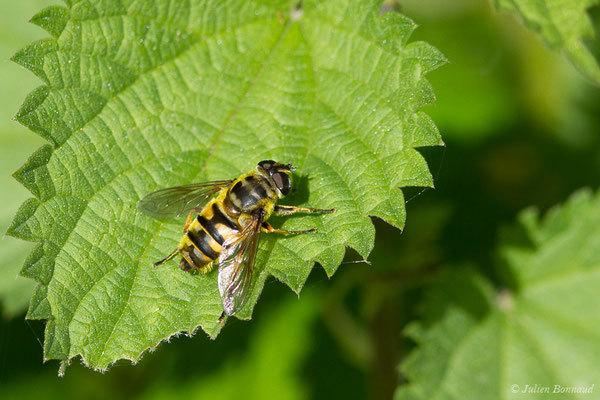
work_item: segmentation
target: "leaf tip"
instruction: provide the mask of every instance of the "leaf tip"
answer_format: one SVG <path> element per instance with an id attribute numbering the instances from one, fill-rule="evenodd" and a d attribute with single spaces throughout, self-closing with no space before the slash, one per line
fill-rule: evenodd
<path id="1" fill-rule="evenodd" d="M 34 214 L 40 204 L 38 200 L 34 198 L 30 198 L 23 203 L 17 212 L 8 229 L 6 235 L 25 240 L 33 241 L 35 239 L 33 234 L 26 223 Z"/>
<path id="2" fill-rule="evenodd" d="M 55 192 L 52 180 L 46 166 L 54 150 L 53 146 L 46 144 L 41 147 L 32 154 L 23 166 L 13 173 L 13 177 L 33 194 L 37 199 L 44 200 L 52 196 Z"/>
<path id="3" fill-rule="evenodd" d="M 46 98 L 50 92 L 49 87 L 44 85 L 37 88 L 30 93 L 29 94 L 13 118 L 16 121 L 27 127 L 30 122 L 26 117 L 41 105 Z"/>
<path id="4" fill-rule="evenodd" d="M 26 319 L 32 320 L 36 320 L 47 319 L 51 318 L 51 308 L 49 302 L 47 298 L 47 286 L 43 284 L 38 284 L 35 288 L 32 296 L 30 302 L 28 310 L 26 315 Z"/>
<path id="5" fill-rule="evenodd" d="M 26 46 L 15 53 L 10 59 L 10 60 L 32 72 L 47 84 L 49 84 L 49 80 L 44 69 L 44 59 L 47 54 L 57 50 L 57 42 L 53 39 L 42 39 Z"/>
<path id="6" fill-rule="evenodd" d="M 37 115 L 36 111 L 44 102 L 50 93 L 50 88 L 44 85 L 37 88 L 28 95 L 20 108 L 13 118 L 15 121 L 28 128 L 50 142 L 56 144 L 56 140 L 52 138 L 51 128 L 43 118 Z"/>
<path id="7" fill-rule="evenodd" d="M 38 26 L 46 31 L 56 38 L 63 32 L 68 20 L 68 9 L 60 6 L 50 6 L 36 14 L 28 21 L 31 23 Z"/>
<path id="8" fill-rule="evenodd" d="M 70 363 L 66 360 L 61 360 L 59 365 L 58 374 L 59 377 L 62 378 L 64 377 L 66 370 Z M 44 359 L 44 361 L 47 361 L 47 359 Z"/>

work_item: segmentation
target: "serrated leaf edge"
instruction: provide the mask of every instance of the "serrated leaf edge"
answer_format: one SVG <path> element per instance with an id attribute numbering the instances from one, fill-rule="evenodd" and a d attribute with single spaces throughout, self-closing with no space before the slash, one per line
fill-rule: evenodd
<path id="1" fill-rule="evenodd" d="M 15 119 L 54 144 L 54 146 L 46 145 L 36 151 L 25 164 L 15 174 L 15 178 L 26 187 L 36 196 L 40 195 L 31 187 L 24 182 L 23 176 L 32 172 L 46 164 L 34 162 L 39 160 L 35 156 L 44 155 L 47 161 L 52 155 L 54 148 L 62 144 L 55 142 L 50 132 L 45 131 L 42 126 L 38 126 L 25 118 L 43 102 L 50 92 L 51 86 L 42 86 L 31 93 L 26 99 L 23 105 L 15 117 Z M 43 10 L 32 18 L 32 22 L 47 30 L 52 36 L 58 37 L 67 23 L 63 18 L 69 12 L 69 8 L 57 7 L 50 7 Z M 25 52 L 36 50 L 40 53 L 36 55 L 42 58 L 50 51 L 56 50 L 56 39 L 46 39 L 28 46 L 14 56 L 13 61 L 29 69 L 36 75 L 48 83 L 48 79 L 44 72 L 33 64 L 26 62 Z M 7 234 L 27 240 L 31 240 L 31 236 L 19 232 L 18 228 L 33 215 L 40 203 L 38 199 L 30 199 L 23 204 L 15 217 Z M 153 351 L 161 343 L 186 332 L 192 336 L 202 326 L 199 324 L 186 330 L 166 335 L 153 346 L 148 346 L 135 357 L 122 357 L 130 361 L 136 364 L 147 350 Z M 64 369 L 77 355 L 81 356 L 83 362 L 94 369 L 102 371 L 111 366 L 114 362 L 109 363 L 105 369 L 90 365 L 82 353 L 77 353 L 62 361 L 61 370 L 64 374 Z M 432 58 L 432 66 L 423 70 L 423 75 L 439 67 L 447 61 L 438 51 L 440 58 Z M 44 290 L 47 286 L 40 282 L 36 289 L 36 293 Z M 303 285 L 299 285 L 297 289 L 287 284 L 294 292 L 299 293 Z M 60 23 L 61 29 L 52 28 L 52 22 Z M 405 45 L 410 37 L 410 33 L 401 39 Z M 415 49 L 422 44 L 413 41 L 411 49 Z M 214 339 L 220 331 L 220 327 L 214 334 L 208 336 Z M 434 134 L 439 138 L 437 127 L 432 123 L 435 130 Z M 30 310 L 28 317 L 33 317 L 34 310 Z M 327 270 L 329 276 L 335 272 L 335 267 L 331 272 Z M 420 82 L 424 84 L 428 81 L 423 78 Z M 374 0 L 377 5 L 382 0 Z M 33 318 L 39 319 L 41 315 L 37 315 Z M 405 22 L 410 19 L 403 16 Z M 413 30 L 418 25 L 413 23 Z M 50 323 L 51 316 L 47 317 Z M 66 1 L 68 7 L 72 6 Z M 380 16 L 377 21 L 385 16 Z M 53 195 L 44 200 L 49 200 Z M 25 270 L 23 276 L 27 276 Z M 126 89 L 127 85 L 120 90 Z M 35 208 L 31 208 L 35 203 Z"/>

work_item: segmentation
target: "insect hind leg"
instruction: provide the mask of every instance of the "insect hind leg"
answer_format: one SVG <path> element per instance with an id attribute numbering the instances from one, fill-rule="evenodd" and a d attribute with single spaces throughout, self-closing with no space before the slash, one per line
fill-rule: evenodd
<path id="1" fill-rule="evenodd" d="M 310 230 L 296 231 L 291 231 L 287 230 L 277 229 L 273 227 L 268 223 L 267 222 L 263 222 L 262 227 L 263 231 L 267 233 L 271 233 L 292 234 L 299 234 L 314 233 L 317 231 L 316 228 L 308 229 Z"/>
<path id="2" fill-rule="evenodd" d="M 153 264 L 155 268 L 164 263 L 168 261 L 177 255 L 181 250 L 179 247 L 176 249 L 166 257 L 165 258 L 161 260 L 156 262 Z"/>
<path id="3" fill-rule="evenodd" d="M 181 261 L 179 266 L 181 270 L 186 271 L 190 271 L 194 269 L 194 266 L 188 262 L 185 258 L 182 257 Z"/>

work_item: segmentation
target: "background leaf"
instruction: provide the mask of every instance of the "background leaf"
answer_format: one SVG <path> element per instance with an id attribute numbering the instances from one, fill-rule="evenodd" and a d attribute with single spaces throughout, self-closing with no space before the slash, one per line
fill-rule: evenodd
<path id="1" fill-rule="evenodd" d="M 291 9 L 293 2 L 246 2 L 230 0 L 215 7 L 200 1 L 186 3 L 158 0 L 150 2 L 69 1 L 65 7 L 48 8 L 31 19 L 55 37 L 29 45 L 12 58 L 29 69 L 47 83 L 30 94 L 15 118 L 48 140 L 14 176 L 37 197 L 24 203 L 8 231 L 13 236 L 40 242 L 27 259 L 21 274 L 39 281 L 27 317 L 47 320 L 44 358 L 68 360 L 79 354 L 87 365 L 100 369 L 121 358 L 137 361 L 142 352 L 179 331 L 193 332 L 198 325 L 213 338 L 221 329 L 216 320 L 222 311 L 214 274 L 195 276 L 179 271 L 172 263 L 156 270 L 150 265 L 176 247 L 181 231 L 181 221 L 158 221 L 139 214 L 134 206 L 142 195 L 159 188 L 202 180 L 231 178 L 254 167 L 258 160 L 271 158 L 296 164 L 298 189 L 288 202 L 339 210 L 330 216 L 303 216 L 274 222 L 288 229 L 319 228 L 317 235 L 281 238 L 267 237 L 261 242 L 250 300 L 238 316 L 248 319 L 268 275 L 273 275 L 299 293 L 316 260 L 332 276 L 349 246 L 366 258 L 373 246 L 374 229 L 369 216 L 376 216 L 400 228 L 406 218 L 401 186 L 430 186 L 433 182 L 424 160 L 414 148 L 442 144 L 436 126 L 419 108 L 434 101 L 432 89 L 423 76 L 446 61 L 437 50 L 422 42 L 407 43 L 415 23 L 396 13 L 378 16 L 380 1 L 346 1 L 306 2 L 302 10 Z"/>
<path id="2" fill-rule="evenodd" d="M 412 324 L 407 330 L 420 346 L 403 365 L 410 384 L 399 388 L 395 399 L 421 399 L 471 398 L 486 399 L 511 398 L 548 398 L 548 393 L 526 393 L 528 384 L 532 391 L 536 385 L 554 390 L 555 386 L 591 388 L 600 378 L 597 366 L 600 361 L 600 321 L 595 302 L 600 275 L 600 194 L 583 190 L 570 198 L 566 204 L 549 212 L 541 221 L 534 210 L 524 211 L 520 217 L 521 235 L 512 232 L 505 237 L 512 239 L 500 246 L 500 253 L 505 261 L 499 272 L 505 276 L 505 288 L 494 290 L 487 280 L 471 269 L 450 268 L 431 289 L 429 298 L 424 306 L 424 322 Z M 576 398 L 577 395 L 561 393 L 560 398 Z"/>
<path id="3" fill-rule="evenodd" d="M 537 31 L 551 47 L 563 50 L 572 63 L 584 74 L 600 86 L 600 67 L 595 57 L 583 43 L 583 38 L 594 36 L 594 28 L 585 10 L 599 4 L 598 0 L 578 0 L 562 1 L 540 0 L 531 1 L 525 0 L 495 0 L 495 4 L 499 9 L 517 12 L 528 26 Z"/>

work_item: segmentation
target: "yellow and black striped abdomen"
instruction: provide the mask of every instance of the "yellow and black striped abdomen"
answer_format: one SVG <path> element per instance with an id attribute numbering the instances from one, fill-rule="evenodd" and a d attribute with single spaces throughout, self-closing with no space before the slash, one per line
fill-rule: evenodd
<path id="1" fill-rule="evenodd" d="M 197 269 L 202 273 L 206 273 L 211 270 L 213 261 L 217 260 L 222 250 L 223 243 L 233 234 L 239 231 L 239 227 L 235 218 L 225 212 L 220 205 L 221 196 L 209 203 L 190 225 L 180 244 L 182 259 L 180 266 L 183 270 Z"/>
<path id="2" fill-rule="evenodd" d="M 180 244 L 182 259 L 180 266 L 183 270 L 198 269 L 202 274 L 210 271 L 212 267 L 212 262 L 218 259 L 224 242 L 232 235 L 239 232 L 254 211 L 260 208 L 264 210 L 266 219 L 271 213 L 278 195 L 268 180 L 263 176 L 253 173 L 249 173 L 238 178 L 227 187 L 221 191 L 217 198 L 208 203 L 189 227 Z"/>

